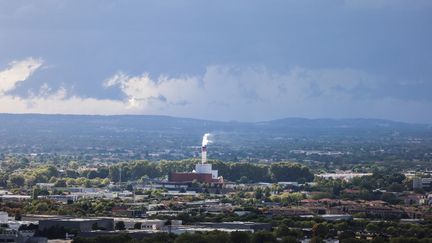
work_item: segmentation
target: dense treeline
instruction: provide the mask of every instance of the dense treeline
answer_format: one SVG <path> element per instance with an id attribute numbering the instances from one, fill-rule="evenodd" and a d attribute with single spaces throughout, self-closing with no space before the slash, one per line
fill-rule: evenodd
<path id="1" fill-rule="evenodd" d="M 328 198 L 339 198 L 349 200 L 381 200 L 393 204 L 398 204 L 403 201 L 396 195 L 408 191 L 412 191 L 412 178 L 406 178 L 404 174 L 400 173 L 388 173 L 385 171 L 375 171 L 372 175 L 360 177 L 356 177 L 349 181 L 338 179 L 325 179 L 317 176 L 314 181 L 315 183 L 313 190 L 323 192 L 320 194 L 316 194 L 312 197 L 313 199 Z M 431 189 L 427 188 L 422 189 L 415 189 L 415 193 L 423 193 Z"/>
<path id="2" fill-rule="evenodd" d="M 286 243 L 294 243 L 301 242 L 303 235 L 302 231 L 297 229 L 292 229 L 281 223 L 273 232 L 267 231 L 259 231 L 254 233 L 235 231 L 230 233 L 217 231 L 190 233 L 185 233 L 177 236 L 173 234 L 161 233 L 150 235 L 145 238 L 140 240 L 134 239 L 130 236 L 126 234 L 122 234 L 114 236 L 102 236 L 91 238 L 82 238 L 78 237 L 73 240 L 74 243 L 100 243 L 115 242 L 138 243 L 156 242 L 165 243 L 188 243 L 192 242 L 209 243 L 275 243 L 279 242 Z M 394 243 L 426 243 L 432 241 L 429 234 L 416 235 L 417 232 L 413 231 L 413 234 L 408 236 L 401 236 L 385 237 L 384 234 L 375 228 L 380 226 L 373 223 L 366 224 L 366 231 L 372 235 L 371 239 L 366 239 L 366 237 L 357 238 L 354 231 L 348 229 L 352 227 L 346 222 L 339 222 L 333 225 L 325 223 L 317 223 L 313 224 L 312 229 L 311 242 L 326 242 L 322 239 L 329 237 L 343 243 L 383 243 L 387 242 Z M 400 228 L 391 226 L 392 232 Z M 337 233 L 338 230 L 343 232 Z M 428 229 L 422 229 L 423 231 Z"/>
<path id="3" fill-rule="evenodd" d="M 219 175 L 223 176 L 226 180 L 232 181 L 251 182 L 266 182 L 289 181 L 297 181 L 304 182 L 313 180 L 314 176 L 307 167 L 296 163 L 291 163 L 287 162 L 283 163 L 265 164 L 241 163 L 212 161 L 213 169 L 219 170 Z M 120 169 L 121 175 L 123 181 L 130 180 L 137 180 L 145 178 L 162 178 L 167 176 L 171 172 L 189 172 L 193 170 L 196 163 L 200 162 L 197 160 L 183 160 L 181 161 L 161 161 L 157 163 L 145 161 L 137 161 L 129 163 L 123 163 L 109 167 L 108 176 L 111 180 L 116 181 L 120 180 Z M 99 177 L 104 178 L 105 173 L 101 174 L 100 171 L 106 171 L 103 167 L 96 172 L 91 172 L 88 178 L 92 178 Z"/>
<path id="4" fill-rule="evenodd" d="M 4 169 L 0 176 L 0 186 L 12 188 L 32 187 L 38 183 L 55 183 L 56 187 L 73 186 L 104 186 L 112 182 L 125 181 L 144 181 L 148 179 L 159 178 L 167 178 L 170 172 L 188 172 L 193 170 L 198 160 L 166 161 L 155 162 L 143 161 L 136 161 L 125 163 L 120 163 L 107 166 L 99 166 L 95 168 L 82 168 L 77 162 L 70 162 L 69 164 L 61 165 L 48 164 L 44 165 L 38 164 L 34 165 L 24 159 L 19 161 L 2 164 Z M 219 170 L 219 175 L 223 176 L 225 180 L 237 182 L 267 182 L 290 181 L 297 181 L 301 182 L 312 181 L 314 177 L 307 167 L 296 163 L 287 163 L 289 162 L 268 164 L 241 163 L 212 161 L 213 168 Z"/>
<path id="5" fill-rule="evenodd" d="M 314 175 L 310 172 L 308 168 L 302 165 L 295 163 L 290 163 L 286 162 L 284 163 L 262 164 L 240 163 L 226 163 L 218 161 L 213 163 L 215 169 L 219 170 L 219 174 L 229 181 L 254 182 L 267 182 L 290 181 L 294 181 L 305 182 L 314 180 Z"/>

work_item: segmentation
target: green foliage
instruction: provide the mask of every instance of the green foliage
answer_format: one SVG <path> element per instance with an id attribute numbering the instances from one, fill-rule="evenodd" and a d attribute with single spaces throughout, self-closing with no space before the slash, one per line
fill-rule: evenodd
<path id="1" fill-rule="evenodd" d="M 125 234 L 119 234 L 121 235 L 109 236 L 100 236 L 92 238 L 84 238 L 78 237 L 76 238 L 71 242 L 76 243 L 117 243 L 122 242 L 127 243 L 132 242 L 132 238 L 129 236 Z"/>
<path id="2" fill-rule="evenodd" d="M 10 188 L 19 188 L 24 186 L 25 182 L 25 177 L 23 175 L 19 174 L 11 174 L 13 175 L 9 176 L 9 179 L 7 183 Z"/>
<path id="3" fill-rule="evenodd" d="M 66 181 L 65 179 L 59 179 L 55 182 L 54 186 L 57 187 L 65 187 L 67 186 Z"/>
<path id="4" fill-rule="evenodd" d="M 315 236 L 311 238 L 310 243 L 324 243 L 324 240 L 322 238 Z"/>
<path id="5" fill-rule="evenodd" d="M 66 170 L 68 178 L 65 182 L 69 185 L 80 185 L 93 184 L 99 180 L 107 178 L 112 181 L 117 182 L 120 180 L 120 171 L 122 182 L 140 180 L 144 178 L 160 178 L 168 176 L 172 172 L 176 172 L 193 171 L 195 164 L 200 161 L 194 160 L 170 161 L 163 160 L 157 163 L 146 161 L 135 161 L 128 163 L 121 163 L 105 167 L 101 167 L 96 170 L 87 171 L 77 174 L 76 171 Z M 248 163 L 238 163 L 215 161 L 210 161 L 215 169 L 219 170 L 219 174 L 229 181 L 253 182 L 288 181 L 299 181 L 301 182 L 313 180 L 313 174 L 309 171 L 307 167 L 294 163 L 280 163 L 271 165 L 267 165 Z M 28 173 L 29 178 L 28 181 L 34 183 L 47 181 L 50 175 L 53 175 L 55 171 L 47 174 L 46 169 L 52 167 L 36 168 L 36 172 Z"/>
<path id="6" fill-rule="evenodd" d="M 297 243 L 299 242 L 295 237 L 291 236 L 284 236 L 286 237 L 282 237 L 280 242 L 283 243 Z"/>
<path id="7" fill-rule="evenodd" d="M 20 173 L 0 174 L 0 185 L 4 184 L 11 188 L 31 187 L 39 183 L 54 183 L 56 187 L 76 186 L 93 187 L 99 187 L 106 186 L 110 181 L 117 182 L 121 179 L 124 182 L 146 180 L 146 178 L 166 178 L 172 172 L 177 172 L 192 171 L 198 160 L 192 159 L 193 160 L 171 161 L 162 160 L 157 163 L 146 161 L 135 161 L 127 163 L 121 163 L 108 166 L 103 166 L 99 167 L 95 170 L 85 170 L 77 171 L 78 165 L 75 161 L 69 163 L 61 174 L 55 165 L 49 164 L 24 167 Z M 241 163 L 214 161 L 210 161 L 215 169 L 219 170 L 219 174 L 229 181 L 254 182 L 300 181 L 298 182 L 310 181 L 313 179 L 313 175 L 307 167 L 294 163 L 290 163 L 286 162 L 269 165 L 265 164 Z M 264 192 L 268 197 L 271 192 Z"/>
<path id="8" fill-rule="evenodd" d="M 118 221 L 117 223 L 116 221 L 115 228 L 117 230 L 123 230 L 127 229 L 125 227 L 125 223 L 122 221 Z"/>
<path id="9" fill-rule="evenodd" d="M 370 241 L 368 241 L 363 239 L 351 238 L 348 238 L 341 240 L 341 243 L 366 243 Z"/>
<path id="10" fill-rule="evenodd" d="M 372 243 L 384 243 L 388 242 L 385 238 L 380 236 L 377 236 L 373 238 L 371 242 Z"/>
<path id="11" fill-rule="evenodd" d="M 374 174 L 370 176 L 359 177 L 353 178 L 352 182 L 353 186 L 356 186 L 365 189 L 370 190 L 378 188 L 385 188 L 398 190 L 402 190 L 403 188 L 402 184 L 406 177 L 402 174 L 398 173 L 389 174 L 385 171 L 379 172 L 372 173 Z"/>
<path id="12" fill-rule="evenodd" d="M 316 223 L 312 228 L 313 235 L 318 237 L 325 238 L 329 232 L 329 230 L 327 226 L 325 224 L 321 223 Z"/>
<path id="13" fill-rule="evenodd" d="M 283 204 L 294 204 L 304 199 L 304 195 L 302 193 L 296 192 L 291 193 L 287 192 L 285 192 L 278 195 L 272 195 L 271 194 L 270 199 L 275 202 L 279 202 Z"/>
<path id="14" fill-rule="evenodd" d="M 286 225 L 291 224 L 284 220 L 274 231 L 275 236 L 281 238 L 287 238 L 287 240 L 290 238 L 298 239 L 303 237 L 303 233 L 299 230 L 295 229 L 291 229 Z"/>
<path id="15" fill-rule="evenodd" d="M 372 222 L 366 225 L 366 230 L 369 232 L 377 232 L 381 231 L 380 227 L 376 224 Z"/>
<path id="16" fill-rule="evenodd" d="M 142 225 L 142 223 L 140 222 L 138 222 L 134 224 L 134 229 L 141 229 Z"/>
<path id="17" fill-rule="evenodd" d="M 270 171 L 271 178 L 274 182 L 283 181 L 299 181 L 303 182 L 307 181 L 311 181 L 314 179 L 314 175 L 310 172 L 308 168 L 299 164 L 289 163 L 272 163 L 269 169 Z"/>
<path id="18" fill-rule="evenodd" d="M 180 235 L 176 238 L 174 242 L 177 243 L 188 243 L 192 242 L 205 243 L 211 243 L 230 242 L 230 237 L 227 233 L 219 231 L 215 230 L 217 231 L 212 231 L 205 233 L 192 233 L 194 234 L 189 233 L 185 233 Z"/>
<path id="19" fill-rule="evenodd" d="M 231 232 L 230 237 L 231 242 L 240 243 L 249 243 L 251 238 L 250 236 L 251 234 L 247 232 L 237 231 L 233 231 L 235 232 Z"/>
<path id="20" fill-rule="evenodd" d="M 346 230 L 342 231 L 339 235 L 338 238 L 340 242 L 344 242 L 344 240 L 351 239 L 355 238 L 355 233 L 351 230 Z"/>
<path id="21" fill-rule="evenodd" d="M 276 243 L 277 241 L 276 237 L 270 232 L 266 231 L 258 231 L 253 234 L 251 239 L 251 243 Z"/>
<path id="22" fill-rule="evenodd" d="M 392 238 L 390 241 L 390 243 L 418 243 L 423 242 L 425 241 L 420 241 L 419 239 L 412 237 L 399 237 L 395 238 Z"/>

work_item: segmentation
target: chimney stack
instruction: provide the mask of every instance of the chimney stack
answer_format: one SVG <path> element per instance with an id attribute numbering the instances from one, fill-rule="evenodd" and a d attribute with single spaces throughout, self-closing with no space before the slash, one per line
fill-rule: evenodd
<path id="1" fill-rule="evenodd" d="M 207 148 L 206 146 L 202 146 L 202 164 L 206 164 L 207 160 Z"/>

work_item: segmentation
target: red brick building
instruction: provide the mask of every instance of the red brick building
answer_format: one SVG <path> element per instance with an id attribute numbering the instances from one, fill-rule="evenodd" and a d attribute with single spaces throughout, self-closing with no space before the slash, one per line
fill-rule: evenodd
<path id="1" fill-rule="evenodd" d="M 212 178 L 212 174 L 206 173 L 185 172 L 180 173 L 178 172 L 175 172 L 171 173 L 169 181 L 172 182 L 191 182 L 195 180 L 198 182 L 205 183 L 218 183 L 221 181 L 218 179 L 214 179 Z"/>

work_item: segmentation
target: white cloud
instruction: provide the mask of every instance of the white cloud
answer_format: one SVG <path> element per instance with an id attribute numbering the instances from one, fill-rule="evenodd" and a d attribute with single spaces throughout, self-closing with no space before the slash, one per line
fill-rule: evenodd
<path id="1" fill-rule="evenodd" d="M 145 108 L 150 106 L 162 108 L 166 106 L 178 105 L 183 104 L 193 97 L 195 95 L 199 95 L 200 90 L 199 83 L 199 79 L 195 77 L 191 77 L 169 78 L 165 76 L 161 76 L 156 80 L 151 79 L 147 72 L 140 76 L 131 77 L 121 72 L 120 72 L 104 82 L 104 86 L 107 87 L 118 86 L 126 96 L 130 108 Z"/>
<path id="2" fill-rule="evenodd" d="M 40 67 L 43 63 L 41 59 L 28 58 L 20 61 L 14 61 L 10 63 L 8 68 L 0 72 L 0 95 L 12 90 L 15 89 L 17 84 L 25 80 L 35 71 Z"/>
<path id="3" fill-rule="evenodd" d="M 12 95 L 8 92 L 13 90 L 18 82 L 26 80 L 34 71 L 41 67 L 42 63 L 36 59 L 24 59 L 26 60 L 12 62 L 8 68 L 0 72 L 1 81 L 0 112 L 15 113 L 52 113 L 75 114 L 156 114 L 222 120 L 266 120 L 285 117 L 307 117 L 311 118 L 328 117 L 336 118 L 353 117 L 371 117 L 410 121 L 432 121 L 432 114 L 428 112 L 431 102 L 421 101 L 408 101 L 384 98 L 366 98 L 360 99 L 355 95 L 374 88 L 378 78 L 358 70 L 348 69 L 309 69 L 297 67 L 286 73 L 276 73 L 262 67 L 209 66 L 203 75 L 173 77 L 163 76 L 153 79 L 147 73 L 137 76 L 131 76 L 120 72 L 103 82 L 105 88 L 118 88 L 124 95 L 124 100 L 85 98 L 70 93 L 65 89 L 53 90 L 46 84 L 42 85 L 37 93 L 32 93 L 26 98 Z"/>
<path id="4" fill-rule="evenodd" d="M 132 101 L 135 112 L 146 114 L 164 114 L 177 116 L 224 120 L 263 120 L 293 116 L 314 118 L 331 117 L 335 118 L 358 117 L 365 117 L 386 118 L 409 121 L 428 120 L 432 119 L 430 112 L 426 112 L 430 102 L 418 101 L 405 101 L 397 99 L 379 98 L 368 97 L 368 91 L 375 88 L 379 78 L 358 70 L 348 69 L 308 69 L 297 67 L 284 74 L 276 73 L 262 67 L 255 68 L 247 67 L 219 66 L 209 66 L 203 76 L 176 78 L 160 78 L 153 80 L 146 74 L 134 77 L 119 73 L 105 83 L 109 86 L 118 85 L 127 98 Z M 151 102 L 154 97 L 165 97 L 162 102 Z M 359 100 L 358 95 L 366 96 Z"/>
<path id="5" fill-rule="evenodd" d="M 166 114 L 178 116 L 197 117 L 211 119 L 261 120 L 287 116 L 326 116 L 326 112 L 329 112 L 336 107 L 323 107 L 327 103 L 333 103 L 340 107 L 343 103 L 352 104 L 352 97 L 358 87 L 373 87 L 374 83 L 373 78 L 362 72 L 349 69 L 336 70 L 331 69 L 311 70 L 298 67 L 285 74 L 274 73 L 262 67 L 209 66 L 203 76 L 183 77 L 178 78 L 160 77 L 153 81 L 147 73 L 140 76 L 131 77 L 121 72 L 116 74 L 103 84 L 107 87 L 118 86 L 125 96 L 129 109 L 146 114 Z M 348 116 L 349 108 L 345 108 L 348 112 L 344 114 Z"/>
<path id="6" fill-rule="evenodd" d="M 24 98 L 7 93 L 16 89 L 19 82 L 25 81 L 37 70 L 42 67 L 43 62 L 41 59 L 27 58 L 23 60 L 15 61 L 10 63 L 8 68 L 0 71 L 0 112 L 9 113 L 56 113 L 79 114 L 115 114 L 128 113 L 124 103 L 120 101 L 106 99 L 84 98 L 72 95 L 68 98 L 67 90 L 63 88 L 54 91 L 46 84 L 41 86 L 38 93 L 30 93 L 29 97 Z"/>
<path id="7" fill-rule="evenodd" d="M 17 97 L 7 96 L 0 97 L 0 102 L 1 106 L 0 111 L 6 113 L 34 113 L 57 114 L 128 114 L 127 110 L 124 108 L 124 104 L 121 102 L 105 99 L 83 98 L 75 96 L 65 99 L 63 97 L 64 95 L 63 90 L 52 95 L 45 97 L 34 97 L 25 99 Z"/>

